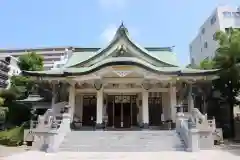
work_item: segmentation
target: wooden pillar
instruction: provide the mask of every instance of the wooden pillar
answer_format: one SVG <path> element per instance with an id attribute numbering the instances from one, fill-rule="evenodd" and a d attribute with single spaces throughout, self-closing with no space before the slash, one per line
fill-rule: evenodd
<path id="1" fill-rule="evenodd" d="M 145 90 L 142 92 L 142 114 L 143 124 L 143 128 L 148 128 L 149 126 L 149 111 L 148 102 L 149 92 Z"/>
<path id="2" fill-rule="evenodd" d="M 170 105 L 171 115 L 171 119 L 173 122 L 174 124 L 176 121 L 176 111 L 177 113 L 176 106 L 177 102 L 176 93 L 176 87 L 171 84 L 170 83 L 169 90 L 169 96 L 170 94 L 169 98 L 170 97 L 169 101 L 170 99 Z"/>

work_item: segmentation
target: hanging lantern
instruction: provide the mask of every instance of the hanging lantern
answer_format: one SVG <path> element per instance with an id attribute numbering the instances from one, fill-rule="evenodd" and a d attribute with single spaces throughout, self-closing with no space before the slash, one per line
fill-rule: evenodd
<path id="1" fill-rule="evenodd" d="M 94 82 L 94 87 L 96 90 L 100 90 L 102 88 L 102 84 L 100 80 L 98 80 Z"/>
<path id="2" fill-rule="evenodd" d="M 146 90 L 149 90 L 151 88 L 151 84 L 147 81 L 146 81 L 142 83 L 142 87 Z"/>

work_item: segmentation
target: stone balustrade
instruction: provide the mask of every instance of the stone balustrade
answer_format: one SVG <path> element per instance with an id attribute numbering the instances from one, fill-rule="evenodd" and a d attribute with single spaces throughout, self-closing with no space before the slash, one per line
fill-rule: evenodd
<path id="1" fill-rule="evenodd" d="M 198 151 L 201 149 L 211 149 L 214 145 L 214 139 L 213 134 L 215 130 L 216 126 L 215 125 L 215 119 L 211 120 L 207 120 L 207 115 L 203 115 L 198 109 L 194 108 L 191 113 L 191 116 L 187 115 L 186 117 L 183 112 L 181 112 L 177 113 L 176 130 L 179 133 L 180 137 L 184 142 L 186 149 L 186 150 L 191 151 L 193 152 Z"/>
<path id="2" fill-rule="evenodd" d="M 27 131 L 29 134 L 26 134 L 26 141 L 31 133 L 34 137 L 32 138 L 34 142 L 33 144 L 33 148 L 37 149 L 37 148 L 45 151 L 50 152 L 56 151 L 58 147 L 62 141 L 66 133 L 70 132 L 70 121 L 71 117 L 69 109 L 69 106 L 65 105 L 65 106 L 62 105 L 67 103 L 66 102 L 62 102 L 54 105 L 52 109 L 48 109 L 44 115 L 42 116 L 38 116 L 38 120 L 32 120 L 30 124 L 30 130 Z"/>

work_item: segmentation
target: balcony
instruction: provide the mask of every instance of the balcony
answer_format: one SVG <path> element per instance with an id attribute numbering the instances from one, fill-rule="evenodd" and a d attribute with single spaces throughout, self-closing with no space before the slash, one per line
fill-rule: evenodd
<path id="1" fill-rule="evenodd" d="M 0 60 L 0 70 L 7 73 L 9 72 L 10 68 L 8 65 L 9 65 L 6 61 L 2 60 Z"/>
<path id="2" fill-rule="evenodd" d="M 0 88 L 7 88 L 8 84 L 8 82 L 6 81 L 0 80 Z"/>
<path id="3" fill-rule="evenodd" d="M 1 73 L 0 71 L 0 80 L 8 80 L 9 78 L 9 76 L 4 73 Z"/>

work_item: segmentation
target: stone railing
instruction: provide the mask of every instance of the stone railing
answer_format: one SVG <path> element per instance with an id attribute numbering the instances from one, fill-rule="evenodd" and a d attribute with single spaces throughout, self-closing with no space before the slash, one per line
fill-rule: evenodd
<path id="1" fill-rule="evenodd" d="M 65 102 L 60 102 L 53 105 L 52 108 L 54 114 L 60 114 L 63 109 L 67 106 L 68 106 L 68 102 L 63 101 Z"/>
<path id="2" fill-rule="evenodd" d="M 199 140 L 198 129 L 197 129 L 190 123 L 188 118 L 184 117 L 184 115 L 183 113 L 179 113 L 177 114 L 176 125 L 176 130 L 180 137 L 183 141 L 186 149 L 188 151 L 195 152 L 200 150 L 199 144 Z"/>
<path id="3" fill-rule="evenodd" d="M 214 141 L 213 134 L 215 130 L 215 120 L 207 120 L 207 115 L 203 115 L 198 109 L 194 108 L 191 113 L 191 116 L 185 116 L 183 112 L 181 112 L 177 113 L 176 127 L 176 131 L 179 133 L 180 137 L 184 142 L 185 146 L 188 151 L 198 151 L 201 149 L 211 149 L 214 145 Z"/>
<path id="4" fill-rule="evenodd" d="M 38 149 L 43 150 L 48 152 L 52 152 L 56 151 L 59 145 L 60 145 L 64 138 L 67 133 L 70 132 L 70 125 L 71 117 L 68 105 L 63 105 L 67 103 L 66 102 L 62 102 L 54 105 L 52 109 L 47 110 L 45 114 L 43 116 L 39 116 L 37 121 L 31 121 L 29 133 L 31 133 L 32 137 L 31 137 L 33 142 L 34 140 L 33 147 L 34 149 Z M 60 107 L 58 108 L 56 110 L 56 107 Z"/>

